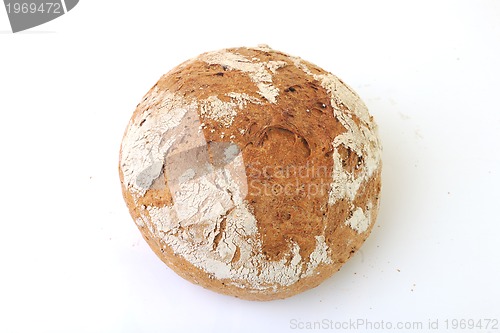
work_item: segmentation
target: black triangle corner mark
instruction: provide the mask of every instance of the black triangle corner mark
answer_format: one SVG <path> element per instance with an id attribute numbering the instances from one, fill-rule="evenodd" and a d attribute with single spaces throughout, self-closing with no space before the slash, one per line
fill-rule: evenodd
<path id="1" fill-rule="evenodd" d="M 72 9 L 78 4 L 79 0 L 64 0 L 65 2 L 66 8 L 66 12 L 68 12 Z"/>

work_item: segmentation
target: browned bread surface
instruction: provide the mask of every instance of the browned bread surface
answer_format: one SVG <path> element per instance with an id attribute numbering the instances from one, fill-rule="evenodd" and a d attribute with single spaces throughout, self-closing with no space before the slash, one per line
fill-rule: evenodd
<path id="1" fill-rule="evenodd" d="M 374 122 L 360 98 L 337 77 L 306 61 L 271 49 L 265 45 L 253 48 L 235 48 L 205 53 L 178 66 L 163 76 L 139 103 L 124 136 L 120 152 L 119 170 L 123 194 L 132 216 L 149 245 L 162 260 L 182 277 L 217 292 L 253 300 L 269 300 L 288 297 L 316 286 L 337 271 L 355 252 L 369 235 L 377 216 L 381 183 L 380 146 Z"/>

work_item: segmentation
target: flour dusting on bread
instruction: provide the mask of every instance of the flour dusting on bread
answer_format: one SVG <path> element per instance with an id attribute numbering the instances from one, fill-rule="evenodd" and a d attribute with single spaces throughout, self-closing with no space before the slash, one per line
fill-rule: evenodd
<path id="1" fill-rule="evenodd" d="M 380 191 L 381 149 L 373 119 L 364 104 L 354 91 L 336 77 L 299 58 L 275 51 L 265 44 L 254 48 L 236 48 L 205 53 L 180 65 L 162 77 L 140 102 L 123 138 L 120 156 L 120 172 L 124 195 L 132 215 L 150 245 L 162 260 L 184 277 L 213 290 L 249 299 L 269 299 L 287 297 L 315 286 L 332 274 L 359 248 L 373 226 L 378 208 L 378 195 Z M 302 195 L 311 178 L 300 179 L 292 195 L 260 193 L 263 184 L 272 184 L 273 191 L 277 191 L 280 179 L 273 174 L 255 172 L 257 164 L 263 161 L 269 164 L 262 169 L 290 167 L 287 156 L 296 156 L 296 162 L 315 167 L 323 162 L 330 173 L 325 175 L 326 193 Z M 297 147 L 289 151 L 281 150 L 279 140 L 288 140 Z M 258 159 L 248 151 L 260 154 Z"/>

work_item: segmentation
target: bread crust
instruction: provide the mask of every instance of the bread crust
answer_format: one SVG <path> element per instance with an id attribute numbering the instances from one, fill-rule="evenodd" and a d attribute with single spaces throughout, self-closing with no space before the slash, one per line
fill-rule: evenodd
<path id="1" fill-rule="evenodd" d="M 263 46 L 252 48 L 234 48 L 205 53 L 181 64 L 160 78 L 137 106 L 123 138 L 120 154 L 119 171 L 123 195 L 130 212 L 145 239 L 158 257 L 183 278 L 217 292 L 251 300 L 269 300 L 289 297 L 318 285 L 338 270 L 361 246 L 372 230 L 378 212 L 381 183 L 381 150 L 375 123 L 358 95 L 337 77 L 306 61 Z"/>

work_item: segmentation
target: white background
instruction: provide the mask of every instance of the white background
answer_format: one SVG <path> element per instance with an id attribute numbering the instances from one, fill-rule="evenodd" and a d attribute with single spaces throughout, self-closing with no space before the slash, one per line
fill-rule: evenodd
<path id="1" fill-rule="evenodd" d="M 0 332 L 277 332 L 302 331 L 295 324 L 326 319 L 341 322 L 360 318 L 376 322 L 419 321 L 438 320 L 443 331 L 446 319 L 500 318 L 500 193 L 500 1 L 227 1 L 82 1 L 69 13 L 49 23 L 18 34 L 12 34 L 4 8 L 0 6 L 0 149 L 1 201 L 0 222 Z M 252 46 L 262 43 L 310 61 L 340 76 L 362 96 L 378 123 L 384 148 L 383 190 L 381 211 L 375 229 L 362 248 L 337 274 L 315 289 L 289 299 L 269 302 L 250 302 L 217 294 L 184 281 L 159 261 L 141 237 L 123 202 L 117 170 L 119 142 L 136 104 L 161 75 L 179 63 L 202 52 L 233 46 Z"/>

